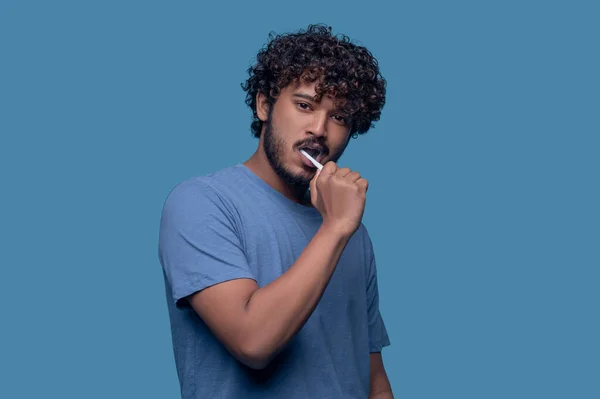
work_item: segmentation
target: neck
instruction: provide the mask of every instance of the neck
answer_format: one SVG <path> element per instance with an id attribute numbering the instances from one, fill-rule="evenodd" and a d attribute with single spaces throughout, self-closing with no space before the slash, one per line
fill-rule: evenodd
<path id="1" fill-rule="evenodd" d="M 307 198 L 307 186 L 298 186 L 290 185 L 283 181 L 271 166 L 261 145 L 260 144 L 256 151 L 244 164 L 247 167 L 260 178 L 276 190 L 294 202 L 305 205 L 310 205 L 310 198 Z"/>

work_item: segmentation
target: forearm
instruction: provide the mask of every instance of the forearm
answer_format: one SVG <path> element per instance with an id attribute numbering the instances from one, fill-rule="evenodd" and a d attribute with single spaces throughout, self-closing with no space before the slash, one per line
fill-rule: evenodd
<path id="1" fill-rule="evenodd" d="M 314 310 L 330 280 L 341 255 L 350 237 L 342 234 L 326 226 L 322 226 L 295 262 L 285 273 L 269 284 L 253 293 L 248 302 L 245 311 L 247 339 L 252 341 L 249 345 L 266 364 L 291 339 L 304 324 Z"/>
<path id="2" fill-rule="evenodd" d="M 374 394 L 369 395 L 369 398 L 367 399 L 394 399 L 394 397 L 391 391 L 384 391 L 386 392 L 381 392 Z"/>

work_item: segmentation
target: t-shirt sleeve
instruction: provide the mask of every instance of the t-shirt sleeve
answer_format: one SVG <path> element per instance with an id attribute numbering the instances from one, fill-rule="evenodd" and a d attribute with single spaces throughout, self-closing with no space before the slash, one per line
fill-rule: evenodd
<path id="1" fill-rule="evenodd" d="M 199 180 L 189 180 L 178 185 L 171 191 L 163 207 L 159 236 L 159 256 L 174 302 L 179 306 L 187 305 L 181 299 L 210 286 L 233 279 L 248 278 L 256 280 L 247 263 L 239 233 L 233 216 L 223 200 L 213 188 Z"/>
<path id="2" fill-rule="evenodd" d="M 380 352 L 384 346 L 390 346 L 390 341 L 379 307 L 379 297 L 377 275 L 375 255 L 370 247 L 371 253 L 368 278 L 367 283 L 367 296 L 368 325 L 369 339 L 369 348 L 370 352 Z"/>

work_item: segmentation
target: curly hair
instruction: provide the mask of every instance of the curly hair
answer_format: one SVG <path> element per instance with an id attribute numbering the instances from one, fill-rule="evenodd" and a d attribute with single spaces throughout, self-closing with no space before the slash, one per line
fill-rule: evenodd
<path id="1" fill-rule="evenodd" d="M 301 30 L 296 33 L 281 35 L 269 34 L 269 43 L 258 52 L 256 64 L 248 69 L 249 79 L 241 85 L 246 94 L 245 102 L 251 109 L 253 113 L 251 128 L 254 137 L 260 137 L 263 122 L 258 118 L 256 98 L 258 93 L 264 94 L 269 104 L 274 104 L 281 90 L 294 82 L 301 82 L 307 84 L 317 81 L 315 88 L 318 99 L 327 94 L 335 98 L 335 103 L 348 115 L 351 122 L 351 134 L 355 137 L 359 134 L 363 134 L 373 127 L 373 122 L 378 121 L 385 103 L 386 81 L 380 74 L 378 62 L 366 48 L 352 43 L 346 35 L 332 35 L 331 28 L 323 25 L 309 25 L 307 30 Z"/>

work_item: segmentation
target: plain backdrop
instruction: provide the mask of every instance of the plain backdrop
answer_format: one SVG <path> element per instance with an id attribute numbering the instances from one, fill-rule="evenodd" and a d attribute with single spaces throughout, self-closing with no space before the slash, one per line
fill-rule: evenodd
<path id="1" fill-rule="evenodd" d="M 247 160 L 258 143 L 250 134 L 250 115 L 241 86 L 259 48 L 267 42 L 269 32 L 284 33 L 322 22 L 369 48 L 378 59 L 388 84 L 387 103 L 377 127 L 351 143 L 340 163 L 362 173 L 371 182 L 364 221 L 371 234 L 377 255 L 381 308 L 392 343 L 382 354 L 397 398 L 600 398 L 599 304 L 600 262 L 599 172 L 600 96 L 600 8 L 596 1 L 453 1 L 345 2 L 58 1 L 1 0 L 0 5 L 0 202 L 1 261 L 0 398 L 175 398 L 179 396 L 157 242 L 161 208 L 169 191 L 180 181 Z"/>

